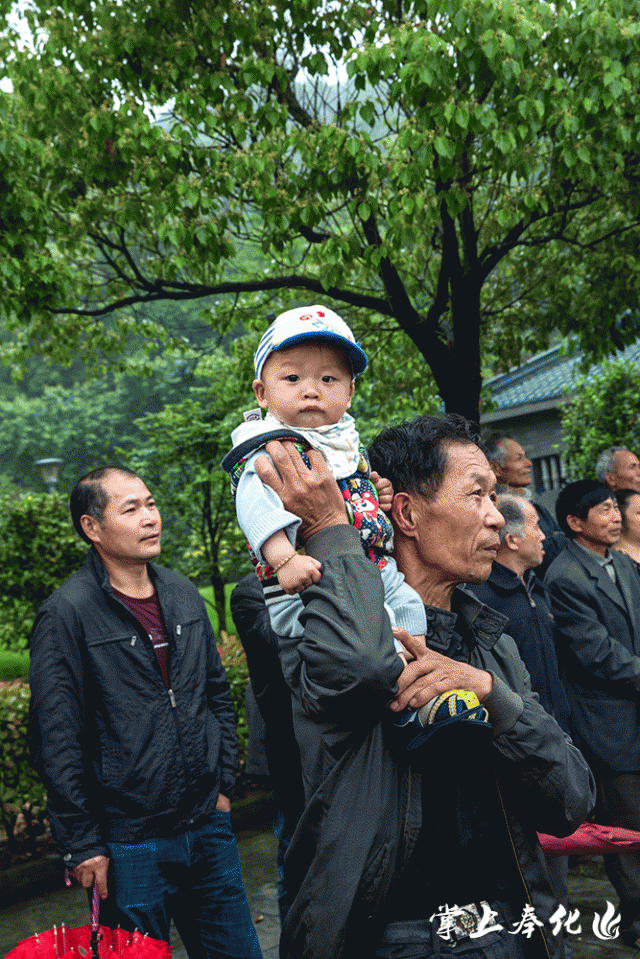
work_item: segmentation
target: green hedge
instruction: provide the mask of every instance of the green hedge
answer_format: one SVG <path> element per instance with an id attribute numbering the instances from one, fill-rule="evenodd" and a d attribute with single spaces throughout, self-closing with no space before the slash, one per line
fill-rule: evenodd
<path id="1" fill-rule="evenodd" d="M 43 601 L 84 562 L 87 550 L 73 529 L 70 519 L 67 498 L 57 494 L 29 494 L 16 497 L 12 494 L 0 496 L 0 595 L 3 599 L 0 614 L 0 649 L 15 651 L 27 649 L 34 616 Z"/>
<path id="2" fill-rule="evenodd" d="M 36 838 L 44 832 L 46 827 L 45 809 L 46 797 L 44 788 L 37 775 L 29 765 L 26 744 L 29 697 L 29 686 L 23 683 L 17 682 L 10 685 L 0 686 L 0 821 L 6 833 L 8 846 L 12 851 L 23 845 L 34 851 Z"/>

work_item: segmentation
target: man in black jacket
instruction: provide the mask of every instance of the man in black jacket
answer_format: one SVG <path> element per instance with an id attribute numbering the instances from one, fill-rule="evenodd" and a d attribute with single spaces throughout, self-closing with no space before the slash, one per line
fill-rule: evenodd
<path id="1" fill-rule="evenodd" d="M 527 457 L 523 447 L 508 434 L 501 432 L 493 432 L 484 440 L 488 459 L 497 479 L 497 489 L 499 493 L 510 494 L 531 499 L 532 463 Z M 549 510 L 541 504 L 532 500 L 538 516 L 540 528 L 545 536 L 545 554 L 536 571 L 538 576 L 542 577 L 550 563 L 564 547 L 566 539 Z"/>
<path id="2" fill-rule="evenodd" d="M 378 569 L 364 557 L 356 530 L 349 526 L 342 496 L 319 453 L 309 451 L 309 470 L 292 444 L 267 444 L 269 456 L 255 463 L 257 471 L 301 522 L 307 552 L 322 563 L 322 579 L 302 592 L 304 637 L 279 643 L 283 673 L 293 693 L 294 725 L 302 759 L 306 806 L 286 856 L 285 879 L 295 897 L 285 920 L 281 942 L 281 959 L 381 959 L 449 954 L 498 959 L 562 955 L 562 944 L 546 924 L 555 908 L 535 830 L 565 835 L 573 831 L 591 808 L 594 784 L 584 759 L 531 693 L 528 675 L 511 639 L 501 634 L 505 619 L 457 587 L 459 583 L 485 581 L 497 551 L 502 520 L 494 506 L 494 477 L 470 424 L 457 418 L 422 417 L 382 434 L 370 449 L 377 471 L 391 480 L 396 491 L 392 509 L 398 566 L 426 604 L 427 643 L 398 630 L 397 634 L 413 661 L 406 663 L 395 651 Z M 455 720 L 445 725 L 411 756 L 403 731 L 391 718 L 457 689 L 478 696 L 492 725 Z M 538 917 L 528 936 L 517 931 L 534 908 Z"/>
<path id="3" fill-rule="evenodd" d="M 505 521 L 500 533 L 500 547 L 489 578 L 485 583 L 473 585 L 473 591 L 483 603 L 507 617 L 506 631 L 515 641 L 522 659 L 530 675 L 532 690 L 538 694 L 541 703 L 565 731 L 569 731 L 569 705 L 560 678 L 555 643 L 555 625 L 546 588 L 533 571 L 543 561 L 545 536 L 541 529 L 538 514 L 533 504 L 521 496 L 503 494 L 498 496 L 496 504 Z M 556 897 L 568 909 L 568 857 L 563 856 L 547 860 L 547 868 Z M 567 933 L 565 939 L 565 956 L 571 955 L 571 943 Z"/>
<path id="4" fill-rule="evenodd" d="M 587 479 L 568 484 L 560 493 L 556 505 L 557 520 L 571 541 L 548 568 L 545 580 L 550 592 L 552 609 L 558 629 L 558 655 L 571 709 L 571 731 L 594 771 L 598 785 L 598 822 L 640 830 L 640 581 L 632 559 L 613 548 L 620 537 L 621 517 L 615 498 L 606 484 Z M 626 943 L 640 951 L 640 853 L 631 852 L 604 857 L 606 870 L 621 899 L 621 935 Z"/>
<path id="5" fill-rule="evenodd" d="M 29 734 L 33 761 L 47 788 L 53 834 L 73 879 L 88 889 L 96 882 L 109 923 L 137 929 L 166 941 L 173 918 L 189 955 L 258 959 L 261 955 L 242 882 L 237 846 L 230 827 L 230 798 L 234 784 L 237 750 L 233 709 L 228 686 L 204 604 L 196 588 L 185 577 L 150 562 L 160 554 L 161 519 L 152 495 L 139 477 L 122 467 L 101 467 L 81 479 L 71 494 L 71 512 L 76 531 L 91 547 L 84 566 L 51 595 L 38 612 L 33 629 L 30 678 L 32 697 Z"/>
<path id="6" fill-rule="evenodd" d="M 542 562 L 546 540 L 540 526 L 537 512 L 533 505 L 524 498 L 503 493 L 497 500 L 497 505 L 506 523 L 500 531 L 500 547 L 490 575 L 486 583 L 473 585 L 473 591 L 482 602 L 508 617 L 507 632 L 515 641 L 523 661 L 529 672 L 533 691 L 537 693 L 544 708 L 568 731 L 569 709 L 566 694 L 560 680 L 555 643 L 555 627 L 547 589 L 533 571 Z"/>

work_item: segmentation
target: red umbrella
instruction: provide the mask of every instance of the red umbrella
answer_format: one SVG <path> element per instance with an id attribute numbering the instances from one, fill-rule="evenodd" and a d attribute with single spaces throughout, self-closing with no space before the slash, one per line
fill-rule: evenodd
<path id="1" fill-rule="evenodd" d="M 99 925 L 99 915 L 100 903 L 97 888 L 94 884 L 92 905 L 91 924 L 87 926 L 68 928 L 63 924 L 24 940 L 6 955 L 5 959 L 93 959 L 114 959 L 117 955 L 127 959 L 171 959 L 171 949 L 168 943 L 150 938 L 137 931 L 130 933 L 120 928 L 114 929 Z"/>
<path id="2" fill-rule="evenodd" d="M 598 855 L 631 851 L 640 849 L 640 832 L 619 827 L 603 825 L 592 823 L 583 823 L 574 833 L 566 837 L 557 837 L 545 834 L 539 833 L 538 837 L 544 853 L 549 858 L 573 855 Z"/>

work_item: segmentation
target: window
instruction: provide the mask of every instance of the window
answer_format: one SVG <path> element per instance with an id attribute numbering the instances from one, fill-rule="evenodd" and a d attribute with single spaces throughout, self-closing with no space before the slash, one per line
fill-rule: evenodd
<path id="1" fill-rule="evenodd" d="M 558 454 L 553 454 L 538 458 L 532 460 L 533 468 L 533 483 L 534 487 L 537 492 L 542 492 L 550 490 L 558 490 L 562 487 L 563 469 L 562 457 Z"/>

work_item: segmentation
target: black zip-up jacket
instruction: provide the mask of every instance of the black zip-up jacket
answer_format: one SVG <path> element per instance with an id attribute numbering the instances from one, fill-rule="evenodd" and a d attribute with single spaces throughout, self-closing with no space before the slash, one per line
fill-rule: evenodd
<path id="1" fill-rule="evenodd" d="M 129 609 L 116 598 L 98 553 L 92 548 L 83 567 L 52 594 L 39 610 L 33 628 L 30 671 L 31 697 L 29 739 L 32 761 L 47 789 L 53 836 L 69 868 L 96 855 L 109 855 L 107 841 L 137 842 L 152 836 L 166 836 L 204 820 L 214 812 L 219 792 L 232 794 L 237 761 L 235 722 L 229 688 L 204 603 L 196 587 L 183 576 L 155 564 L 147 565 L 157 591 L 169 644 L 171 688 L 167 691 L 151 641 Z"/>
<path id="2" fill-rule="evenodd" d="M 439 799 L 439 776 L 464 775 L 453 756 L 450 769 L 418 769 L 409 764 L 406 749 L 398 749 L 386 707 L 397 692 L 402 667 L 384 609 L 384 593 L 379 572 L 362 554 L 357 530 L 343 524 L 320 531 L 306 543 L 307 553 L 322 562 L 322 579 L 301 594 L 305 608 L 300 617 L 305 634 L 292 640 L 280 638 L 283 673 L 293 692 L 294 724 L 302 758 L 306 805 L 285 860 L 285 882 L 295 897 L 284 923 L 280 945 L 280 959 L 355 959 L 373 954 L 381 937 L 389 900 L 406 867 L 421 830 L 430 828 L 429 809 L 424 807 L 422 775 L 430 778 L 435 809 Z M 493 675 L 493 688 L 484 701 L 492 724 L 495 767 L 503 811 L 521 880 L 512 896 L 522 906 L 532 902 L 539 918 L 547 921 L 555 907 L 537 831 L 563 836 L 572 833 L 591 811 L 595 800 L 595 783 L 584 758 L 531 691 L 529 676 L 512 639 L 502 633 L 506 619 L 459 588 L 454 595 L 454 612 L 426 607 L 428 646 L 447 656 L 460 614 L 476 635 L 467 661 Z M 562 942 L 545 924 L 543 934 L 522 940 L 528 956 L 563 955 Z M 482 864 L 465 862 L 461 856 L 460 869 L 482 869 Z"/>
<path id="3" fill-rule="evenodd" d="M 569 706 L 566 694 L 560 680 L 556 646 L 556 630 L 547 589 L 531 569 L 525 575 L 526 585 L 513 571 L 497 561 L 493 564 L 490 578 L 483 584 L 473 586 L 472 590 L 481 602 L 501 613 L 509 619 L 506 630 L 516 643 L 521 657 L 530 675 L 533 690 L 538 693 L 542 705 L 558 722 L 565 731 L 569 731 Z"/>

